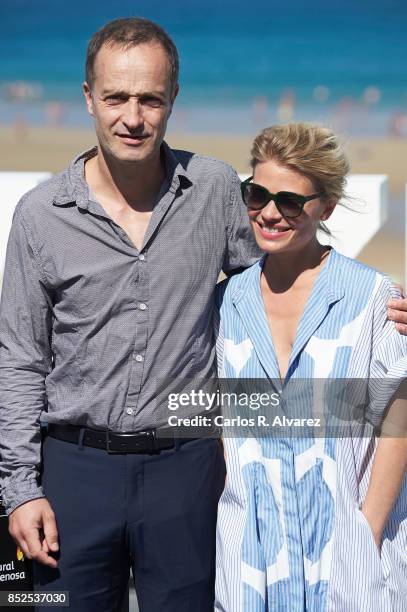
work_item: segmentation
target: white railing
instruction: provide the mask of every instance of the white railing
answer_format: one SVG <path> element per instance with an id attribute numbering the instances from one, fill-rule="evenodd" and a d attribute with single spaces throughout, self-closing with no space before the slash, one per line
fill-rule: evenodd
<path id="1" fill-rule="evenodd" d="M 386 175 L 351 175 L 348 179 L 346 191 L 354 199 L 350 202 L 351 210 L 343 207 L 338 207 L 327 224 L 333 235 L 328 238 L 323 233 L 320 237 L 321 241 L 330 243 L 341 252 L 351 257 L 356 257 L 361 251 L 373 238 L 385 221 L 387 216 L 388 182 Z M 3 273 L 7 241 L 14 209 L 21 196 L 26 192 L 51 176 L 50 172 L 0 172 L 0 192 L 2 196 L 0 207 L 0 290 Z M 249 175 L 239 175 L 242 180 Z M 407 268 L 407 252 L 406 254 L 406 270 Z"/>

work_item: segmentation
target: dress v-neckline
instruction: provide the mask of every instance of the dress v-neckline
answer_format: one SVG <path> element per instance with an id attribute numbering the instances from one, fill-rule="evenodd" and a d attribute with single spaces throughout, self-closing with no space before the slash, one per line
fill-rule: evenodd
<path id="1" fill-rule="evenodd" d="M 258 288 L 263 306 L 264 317 L 267 327 L 274 353 L 280 383 L 283 387 L 288 382 L 290 367 L 293 361 L 293 353 L 297 343 L 297 339 L 302 326 L 303 321 L 308 313 L 309 308 L 308 307 L 314 292 L 314 289 L 318 289 L 319 280 L 325 269 L 328 266 L 330 258 L 332 254 L 332 248 L 330 248 L 328 255 L 324 258 L 324 262 L 314 279 L 303 309 L 299 318 L 293 344 L 292 345 L 288 361 L 287 369 L 284 378 L 281 374 L 280 362 L 273 337 L 270 323 L 267 314 L 266 306 L 261 283 L 263 270 L 266 257 L 263 257 L 260 263 L 260 272 L 258 278 Z"/>

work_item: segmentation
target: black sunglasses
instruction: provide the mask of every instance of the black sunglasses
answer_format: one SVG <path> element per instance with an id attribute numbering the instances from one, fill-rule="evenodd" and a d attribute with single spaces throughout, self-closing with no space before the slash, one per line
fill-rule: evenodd
<path id="1" fill-rule="evenodd" d="M 248 209 L 258 211 L 265 207 L 272 199 L 275 203 L 276 207 L 282 216 L 288 218 L 293 218 L 297 217 L 302 213 L 305 203 L 311 200 L 321 197 L 323 194 L 319 193 L 306 196 L 286 191 L 281 191 L 276 194 L 272 194 L 264 187 L 255 183 L 249 182 L 253 179 L 253 175 L 241 183 L 241 191 L 243 200 Z"/>

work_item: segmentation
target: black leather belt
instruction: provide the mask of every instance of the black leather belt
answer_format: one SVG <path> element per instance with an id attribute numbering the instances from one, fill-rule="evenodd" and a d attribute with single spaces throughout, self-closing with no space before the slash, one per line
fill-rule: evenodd
<path id="1" fill-rule="evenodd" d="M 80 440 L 80 431 L 84 429 L 82 441 L 82 445 L 106 450 L 109 453 L 150 453 L 172 448 L 179 445 L 195 440 L 201 437 L 219 437 L 219 430 L 215 427 L 201 428 L 198 434 L 194 429 L 195 437 L 178 437 L 176 431 L 167 430 L 150 430 L 135 432 L 115 432 L 108 430 L 100 430 L 88 428 L 82 428 L 79 426 L 48 424 L 47 434 L 54 438 L 73 443 L 78 444 Z"/>

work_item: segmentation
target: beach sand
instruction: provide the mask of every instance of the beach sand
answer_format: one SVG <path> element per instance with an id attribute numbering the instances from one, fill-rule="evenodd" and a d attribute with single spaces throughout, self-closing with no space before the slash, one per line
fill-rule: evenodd
<path id="1" fill-rule="evenodd" d="M 350 158 L 352 173 L 365 173 L 386 174 L 389 178 L 389 188 L 390 220 L 363 251 L 359 256 L 360 260 L 388 274 L 399 283 L 404 281 L 404 233 L 401 228 L 404 224 L 404 192 L 407 179 L 407 139 L 348 139 L 345 144 Z M 55 173 L 63 169 L 72 158 L 82 151 L 97 143 L 93 131 L 67 129 L 54 127 L 32 127 L 17 125 L 0 127 L 0 170 L 50 171 Z M 175 133 L 169 132 L 167 140 L 172 147 L 190 150 L 221 159 L 231 164 L 240 172 L 249 172 L 250 137 Z"/>

